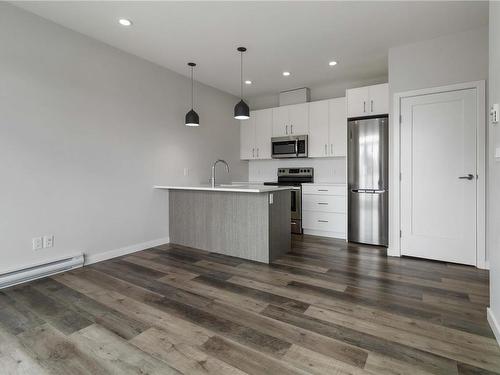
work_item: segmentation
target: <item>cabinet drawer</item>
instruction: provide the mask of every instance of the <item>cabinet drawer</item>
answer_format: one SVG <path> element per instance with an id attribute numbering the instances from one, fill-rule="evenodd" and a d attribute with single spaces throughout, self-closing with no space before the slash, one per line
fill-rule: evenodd
<path id="1" fill-rule="evenodd" d="M 303 210 L 316 211 L 326 212 L 341 213 L 346 213 L 346 197 L 338 195 L 325 195 L 307 194 L 303 196 L 302 204 Z"/>
<path id="2" fill-rule="evenodd" d="M 346 196 L 346 186 L 330 185 L 308 184 L 302 185 L 302 190 L 304 195 L 308 194 L 325 195 L 333 195 Z"/>
<path id="3" fill-rule="evenodd" d="M 306 229 L 318 230 L 325 231 L 343 233 L 346 229 L 346 215 L 342 213 L 334 213 L 311 211 L 303 211 L 303 227 Z"/>

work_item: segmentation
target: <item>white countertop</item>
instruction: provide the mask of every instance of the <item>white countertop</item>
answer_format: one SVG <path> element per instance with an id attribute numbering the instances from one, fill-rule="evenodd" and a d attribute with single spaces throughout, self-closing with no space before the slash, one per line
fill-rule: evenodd
<path id="1" fill-rule="evenodd" d="M 289 190 L 293 187 L 285 186 L 270 186 L 259 184 L 229 184 L 225 185 L 217 185 L 214 189 L 209 185 L 187 186 L 174 186 L 166 185 L 168 186 L 154 185 L 154 189 L 179 190 L 209 191 L 228 192 L 256 193 L 276 192 L 275 191 Z"/>
<path id="2" fill-rule="evenodd" d="M 344 187 L 348 185 L 345 183 L 326 182 L 315 182 L 313 183 L 303 183 L 303 185 L 316 185 L 333 186 L 342 186 Z"/>

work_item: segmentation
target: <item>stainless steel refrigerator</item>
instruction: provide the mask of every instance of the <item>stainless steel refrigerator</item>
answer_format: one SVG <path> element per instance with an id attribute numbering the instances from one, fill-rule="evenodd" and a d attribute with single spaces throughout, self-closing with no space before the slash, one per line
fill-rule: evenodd
<path id="1" fill-rule="evenodd" d="M 348 124 L 348 241 L 377 245 L 388 246 L 388 119 L 388 115 L 377 117 L 358 119 L 349 119 Z"/>

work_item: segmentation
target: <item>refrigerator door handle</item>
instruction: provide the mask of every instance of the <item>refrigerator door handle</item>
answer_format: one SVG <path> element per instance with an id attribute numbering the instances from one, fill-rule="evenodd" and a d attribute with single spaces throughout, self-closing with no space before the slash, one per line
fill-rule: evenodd
<path id="1" fill-rule="evenodd" d="M 365 189 L 351 189 L 352 194 L 353 193 L 357 193 L 374 194 L 381 194 L 386 192 L 388 190 L 383 190 Z"/>

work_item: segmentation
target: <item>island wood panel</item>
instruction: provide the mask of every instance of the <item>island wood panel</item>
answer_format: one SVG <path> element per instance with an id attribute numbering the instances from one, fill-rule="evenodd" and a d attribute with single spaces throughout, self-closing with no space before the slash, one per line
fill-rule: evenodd
<path id="1" fill-rule="evenodd" d="M 307 236 L 293 236 L 292 256 L 286 255 L 268 265 L 172 244 L 164 245 L 0 291 L 0 372 L 7 374 L 218 374 L 435 374 L 500 374 L 500 350 L 487 323 L 483 298 L 488 296 L 488 272 L 470 267 L 461 267 L 425 260 L 387 258 L 384 249 Z M 409 270 L 412 276 L 399 279 Z"/>
<path id="2" fill-rule="evenodd" d="M 267 263 L 272 259 L 290 250 L 290 192 L 286 190 L 269 193 L 245 193 L 206 191 L 172 190 L 169 193 L 169 230 L 171 243 L 177 244 L 240 258 Z M 269 195 L 273 194 L 273 204 L 269 203 Z"/>

